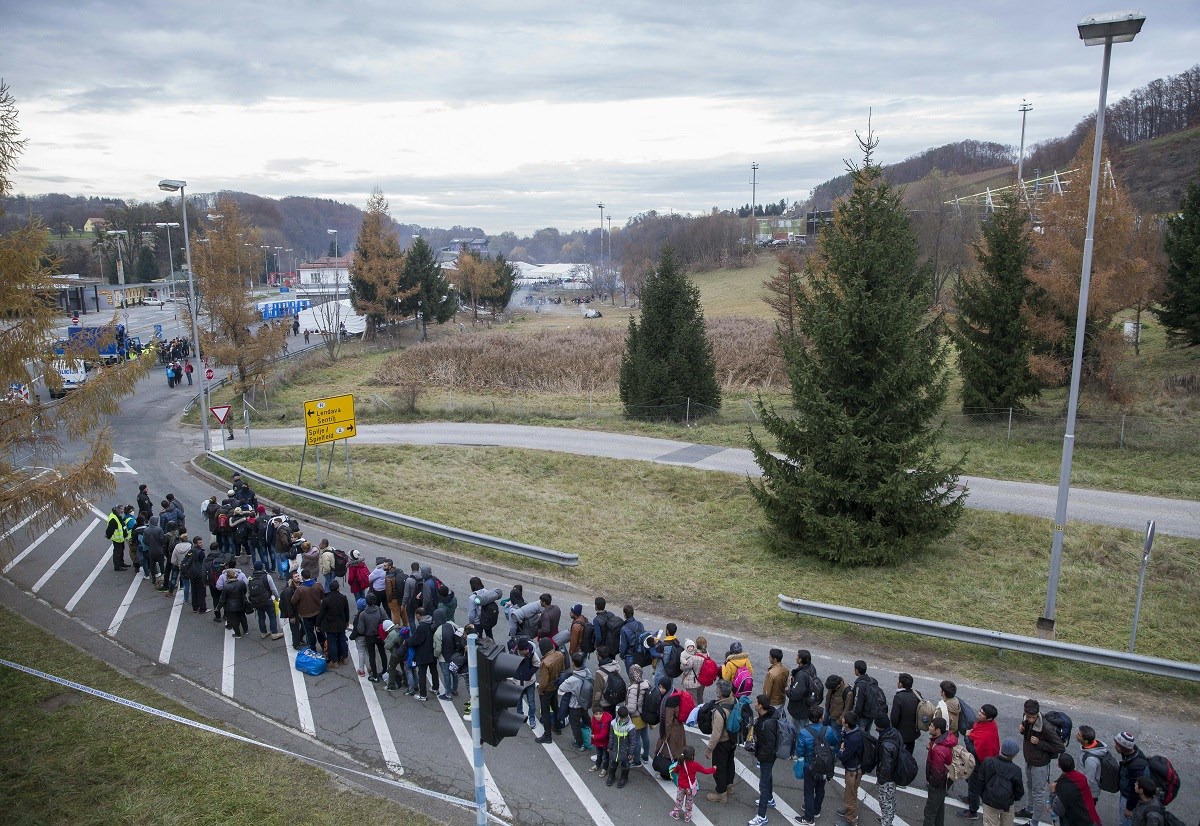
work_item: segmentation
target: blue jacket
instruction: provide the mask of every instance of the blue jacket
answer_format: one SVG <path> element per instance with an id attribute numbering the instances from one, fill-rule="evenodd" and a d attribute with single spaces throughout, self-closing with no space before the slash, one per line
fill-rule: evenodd
<path id="1" fill-rule="evenodd" d="M 816 738 L 820 735 L 821 724 L 808 724 L 797 733 L 795 751 L 795 756 L 804 759 L 807 763 L 813 759 L 813 749 Z M 830 748 L 836 752 L 839 745 L 839 737 L 835 726 L 826 726 L 825 739 Z"/>
<path id="2" fill-rule="evenodd" d="M 643 624 L 635 618 L 627 619 L 621 629 L 620 637 L 619 656 L 623 658 L 632 656 L 636 651 L 639 636 L 645 631 Z"/>

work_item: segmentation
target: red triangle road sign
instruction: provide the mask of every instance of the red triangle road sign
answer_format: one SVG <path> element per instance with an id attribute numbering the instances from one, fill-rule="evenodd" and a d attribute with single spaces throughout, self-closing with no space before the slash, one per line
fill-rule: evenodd
<path id="1" fill-rule="evenodd" d="M 224 424 L 231 410 L 231 405 L 219 405 L 217 406 L 210 407 L 210 411 L 220 424 Z"/>

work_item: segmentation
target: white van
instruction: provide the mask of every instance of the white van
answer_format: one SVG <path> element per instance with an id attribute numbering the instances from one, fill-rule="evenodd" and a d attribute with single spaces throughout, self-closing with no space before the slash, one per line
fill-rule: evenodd
<path id="1" fill-rule="evenodd" d="M 62 380 L 62 391 L 57 393 L 51 389 L 50 394 L 51 398 L 60 398 L 68 392 L 84 385 L 88 379 L 85 365 L 83 361 L 58 360 L 54 362 L 54 368 L 59 374 Z"/>

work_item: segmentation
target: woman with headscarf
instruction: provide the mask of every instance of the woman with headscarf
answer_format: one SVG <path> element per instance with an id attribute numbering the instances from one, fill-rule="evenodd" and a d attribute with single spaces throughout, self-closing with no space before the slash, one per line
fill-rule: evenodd
<path id="1" fill-rule="evenodd" d="M 641 666 L 633 665 L 628 673 L 630 677 L 625 703 L 634 727 L 632 753 L 632 765 L 639 766 L 644 762 L 649 760 L 649 727 L 641 715 L 646 702 L 657 702 L 657 696 L 652 696 L 652 686 L 644 679 Z"/>
<path id="2" fill-rule="evenodd" d="M 699 683 L 699 671 L 705 659 L 705 655 L 699 652 L 696 642 L 690 640 L 685 640 L 683 653 L 681 657 L 681 671 L 682 687 L 691 694 L 697 706 L 703 703 L 704 686 Z"/>

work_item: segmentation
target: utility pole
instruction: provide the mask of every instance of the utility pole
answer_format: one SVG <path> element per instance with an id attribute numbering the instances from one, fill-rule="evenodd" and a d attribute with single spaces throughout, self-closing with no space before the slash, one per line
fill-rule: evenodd
<path id="1" fill-rule="evenodd" d="M 759 168 L 759 164 L 753 161 L 751 165 L 752 175 L 752 181 L 751 179 L 752 189 L 751 217 L 754 221 L 754 225 L 757 229 L 756 199 L 757 172 Z M 756 231 L 756 241 L 757 239 L 757 230 Z"/>
<path id="2" fill-rule="evenodd" d="M 1018 160 L 1018 179 L 1021 189 L 1024 190 L 1023 173 L 1024 147 L 1025 142 L 1026 122 L 1027 114 L 1033 107 L 1023 99 L 1022 103 L 1018 110 L 1022 113 L 1022 121 L 1020 145 Z"/>
<path id="3" fill-rule="evenodd" d="M 604 211 L 605 205 L 601 202 L 596 204 L 600 211 L 600 241 L 599 264 L 599 271 L 603 273 L 604 265 Z"/>

